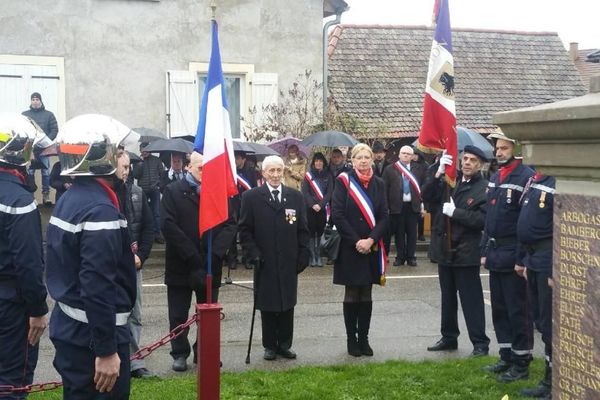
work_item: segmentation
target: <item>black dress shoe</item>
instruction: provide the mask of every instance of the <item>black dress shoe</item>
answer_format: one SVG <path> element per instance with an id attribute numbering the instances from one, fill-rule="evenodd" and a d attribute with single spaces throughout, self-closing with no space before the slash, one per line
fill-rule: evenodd
<path id="1" fill-rule="evenodd" d="M 474 347 L 473 351 L 471 352 L 470 357 L 476 358 L 477 357 L 487 356 L 489 354 L 489 350 L 488 348 L 480 347 Z"/>
<path id="2" fill-rule="evenodd" d="M 274 350 L 270 349 L 265 349 L 263 358 L 270 361 L 276 359 L 276 353 Z"/>
<path id="3" fill-rule="evenodd" d="M 528 366 L 521 366 L 513 364 L 507 371 L 497 376 L 497 381 L 503 383 L 510 383 L 519 380 L 527 380 L 529 377 L 529 370 Z"/>
<path id="4" fill-rule="evenodd" d="M 456 350 L 458 346 L 457 341 L 448 340 L 442 339 L 441 339 L 432 346 L 427 347 L 427 351 L 443 351 Z"/>
<path id="5" fill-rule="evenodd" d="M 407 261 L 407 265 L 410 266 L 415 267 L 417 266 L 417 262 L 416 259 L 411 259 Z"/>
<path id="6" fill-rule="evenodd" d="M 296 359 L 297 355 L 296 354 L 293 350 L 289 349 L 279 349 L 276 353 L 287 359 Z"/>
<path id="7" fill-rule="evenodd" d="M 137 368 L 139 369 L 132 370 L 131 373 L 131 377 L 134 378 L 148 378 L 155 377 L 155 375 L 151 373 L 148 369 L 144 368 Z"/>
<path id="8" fill-rule="evenodd" d="M 173 361 L 172 368 L 174 371 L 181 372 L 186 371 L 188 368 L 187 364 L 186 359 L 185 357 L 178 357 Z"/>
<path id="9" fill-rule="evenodd" d="M 393 266 L 400 266 L 404 265 L 405 261 L 403 260 L 396 259 L 393 264 Z"/>

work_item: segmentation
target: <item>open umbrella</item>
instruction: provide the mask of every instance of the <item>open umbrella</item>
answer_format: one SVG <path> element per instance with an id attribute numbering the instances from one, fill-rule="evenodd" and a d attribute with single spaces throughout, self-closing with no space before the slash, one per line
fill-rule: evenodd
<path id="1" fill-rule="evenodd" d="M 306 157 L 310 154 L 310 149 L 306 146 L 302 144 L 300 139 L 294 137 L 288 136 L 290 137 L 285 137 L 281 139 L 276 140 L 267 144 L 267 146 L 273 149 L 279 153 L 279 155 L 286 156 L 288 148 L 293 145 L 296 145 L 301 153 Z"/>
<path id="2" fill-rule="evenodd" d="M 235 151 L 247 153 L 255 153 L 255 149 L 251 147 L 248 142 L 243 141 L 239 141 L 233 140 L 233 150 Z"/>
<path id="3" fill-rule="evenodd" d="M 143 127 L 131 129 L 140 135 L 139 141 L 143 143 L 148 142 L 152 142 L 161 139 L 166 139 L 166 135 L 162 132 L 156 129 Z"/>
<path id="4" fill-rule="evenodd" d="M 346 133 L 338 131 L 321 131 L 313 134 L 304 139 L 301 143 L 305 146 L 310 147 L 316 146 L 331 147 L 345 146 L 352 147 L 360 142 L 350 135 Z"/>
<path id="5" fill-rule="evenodd" d="M 269 147 L 263 144 L 257 143 L 252 143 L 250 142 L 246 144 L 252 149 L 253 149 L 255 155 L 258 156 L 279 155 L 276 151 Z"/>
<path id="6" fill-rule="evenodd" d="M 478 148 L 483 151 L 486 157 L 490 160 L 494 157 L 494 149 L 491 143 L 482 135 L 476 131 L 463 127 L 459 126 L 457 127 L 458 151 L 463 151 L 465 146 L 470 145 L 474 146 Z M 413 142 L 413 147 L 417 145 L 418 139 Z"/>
<path id="7" fill-rule="evenodd" d="M 161 139 L 154 141 L 141 150 L 153 153 L 169 152 L 192 153 L 194 148 L 194 144 L 186 140 L 179 138 L 173 139 Z"/>

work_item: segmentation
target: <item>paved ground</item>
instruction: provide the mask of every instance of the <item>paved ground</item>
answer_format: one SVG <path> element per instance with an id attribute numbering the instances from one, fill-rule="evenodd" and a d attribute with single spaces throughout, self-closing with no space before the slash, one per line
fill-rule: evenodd
<path id="1" fill-rule="evenodd" d="M 300 275 L 298 302 L 295 312 L 295 331 L 293 348 L 298 354 L 298 360 L 263 361 L 262 356 L 260 318 L 257 313 L 251 365 L 245 364 L 252 305 L 252 273 L 241 268 L 231 272 L 234 284 L 224 285 L 221 289 L 220 299 L 225 315 L 221 325 L 223 371 L 242 371 L 250 369 L 263 369 L 276 370 L 290 368 L 301 365 L 319 365 L 355 363 L 396 359 L 412 360 L 437 359 L 467 356 L 472 350 L 461 315 L 460 320 L 462 334 L 459 339 L 459 350 L 451 353 L 429 353 L 425 348 L 439 339 L 440 301 L 436 266 L 428 262 L 424 253 L 419 253 L 419 267 L 389 267 L 387 286 L 374 288 L 374 307 L 370 338 L 376 356 L 355 358 L 347 355 L 342 309 L 343 287 L 332 285 L 332 267 L 310 268 Z M 152 260 L 146 266 L 144 272 L 143 304 L 144 328 L 142 335 L 142 344 L 146 344 L 165 335 L 168 330 L 166 288 L 162 283 L 163 275 L 162 250 L 157 249 Z M 58 379 L 58 375 L 52 366 L 53 348 L 46 334 L 42 339 L 40 359 L 36 373 L 36 382 Z M 147 358 L 147 367 L 153 372 L 161 376 L 173 375 L 169 353 L 169 345 L 159 349 Z M 488 282 L 487 274 L 483 272 L 482 279 L 485 291 L 488 334 L 492 340 L 491 354 L 497 354 L 490 316 Z M 538 336 L 536 354 L 542 354 Z M 196 335 L 194 327 L 190 335 Z"/>

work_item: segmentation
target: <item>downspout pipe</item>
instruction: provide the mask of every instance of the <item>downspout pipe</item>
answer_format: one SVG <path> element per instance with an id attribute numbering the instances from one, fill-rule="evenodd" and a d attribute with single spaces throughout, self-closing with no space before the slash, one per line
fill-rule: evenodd
<path id="1" fill-rule="evenodd" d="M 323 28 L 323 93 L 323 121 L 325 121 L 327 111 L 328 101 L 328 56 L 327 52 L 328 44 L 328 31 L 331 26 L 339 24 L 341 21 L 341 16 L 345 9 L 337 9 L 336 12 L 336 19 L 326 22 Z"/>

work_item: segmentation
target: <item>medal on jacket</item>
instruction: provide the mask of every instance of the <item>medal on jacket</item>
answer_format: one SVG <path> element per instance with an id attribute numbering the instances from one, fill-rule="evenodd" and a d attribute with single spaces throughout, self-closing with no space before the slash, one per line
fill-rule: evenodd
<path id="1" fill-rule="evenodd" d="M 545 201 L 546 193 L 545 191 L 541 191 L 540 199 L 539 208 L 544 208 L 545 206 Z"/>
<path id="2" fill-rule="evenodd" d="M 507 189 L 507 199 L 506 201 L 509 205 L 512 201 L 512 189 Z"/>
<path id="3" fill-rule="evenodd" d="M 286 220 L 287 220 L 289 224 L 293 224 L 296 220 L 296 210 L 294 209 L 285 209 Z"/>

